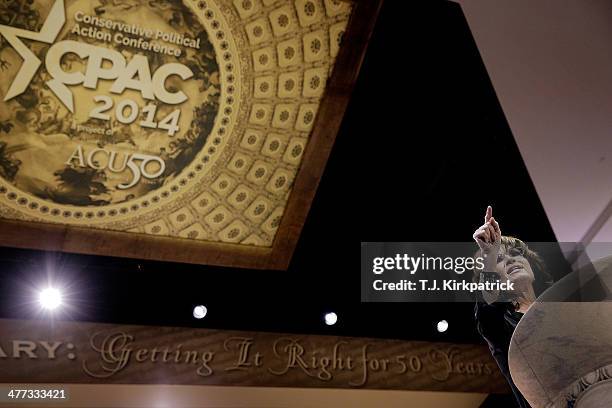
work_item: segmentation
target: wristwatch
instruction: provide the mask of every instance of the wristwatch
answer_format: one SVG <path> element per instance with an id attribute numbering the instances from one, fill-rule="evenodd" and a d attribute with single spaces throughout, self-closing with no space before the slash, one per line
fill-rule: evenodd
<path id="1" fill-rule="evenodd" d="M 488 272 L 485 271 L 481 272 L 481 282 L 489 282 L 494 283 L 498 281 L 499 281 L 499 275 L 495 272 Z"/>

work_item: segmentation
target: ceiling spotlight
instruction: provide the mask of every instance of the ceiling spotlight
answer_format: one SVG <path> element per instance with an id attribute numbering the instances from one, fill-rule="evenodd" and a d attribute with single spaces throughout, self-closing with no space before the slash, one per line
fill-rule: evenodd
<path id="1" fill-rule="evenodd" d="M 194 318 L 199 319 L 201 319 L 205 317 L 207 313 L 207 308 L 203 305 L 197 305 L 199 306 L 195 306 L 193 310 L 193 314 Z"/>
<path id="2" fill-rule="evenodd" d="M 54 288 L 48 288 L 41 291 L 39 295 L 39 302 L 42 308 L 49 310 L 54 310 L 62 304 L 62 296 L 59 290 Z"/>
<path id="3" fill-rule="evenodd" d="M 442 320 L 437 323 L 437 328 L 438 332 L 442 333 L 447 331 L 448 327 L 449 326 L 447 321 L 446 320 Z"/>
<path id="4" fill-rule="evenodd" d="M 336 313 L 331 312 L 326 314 L 325 313 L 324 321 L 325 319 L 325 324 L 330 326 L 336 324 L 338 317 L 336 314 Z"/>

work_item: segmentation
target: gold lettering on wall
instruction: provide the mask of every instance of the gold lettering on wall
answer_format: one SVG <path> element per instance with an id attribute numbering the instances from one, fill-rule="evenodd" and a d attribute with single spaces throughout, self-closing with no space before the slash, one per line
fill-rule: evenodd
<path id="1" fill-rule="evenodd" d="M 178 328 L 164 328 L 65 322 L 55 322 L 53 329 L 44 322 L 0 320 L 0 382 L 130 383 L 205 384 L 393 389 L 452 390 L 490 393 L 507 391 L 504 381 L 485 346 L 303 335 L 291 335 Z M 10 333 L 20 333 L 18 338 L 11 337 Z"/>

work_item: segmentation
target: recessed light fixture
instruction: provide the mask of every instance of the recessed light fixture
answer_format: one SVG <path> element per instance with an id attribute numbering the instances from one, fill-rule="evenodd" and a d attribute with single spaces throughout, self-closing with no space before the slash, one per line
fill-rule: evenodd
<path id="1" fill-rule="evenodd" d="M 204 318 L 207 314 L 207 310 L 206 306 L 202 305 L 197 305 L 199 306 L 195 306 L 193 310 L 193 314 L 194 318 L 199 319 L 200 319 Z"/>
<path id="2" fill-rule="evenodd" d="M 447 331 L 449 325 L 447 321 L 446 320 L 442 320 L 437 323 L 437 328 L 438 332 L 442 333 Z"/>
<path id="3" fill-rule="evenodd" d="M 325 324 L 330 326 L 336 324 L 338 317 L 335 312 L 331 312 L 326 314 L 325 313 L 324 321 L 325 319 Z"/>

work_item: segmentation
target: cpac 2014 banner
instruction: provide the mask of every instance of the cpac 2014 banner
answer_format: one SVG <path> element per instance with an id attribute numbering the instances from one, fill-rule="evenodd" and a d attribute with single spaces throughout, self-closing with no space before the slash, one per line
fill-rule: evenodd
<path id="1" fill-rule="evenodd" d="M 57 250 L 176 260 L 191 261 L 218 262 L 216 254 L 206 258 L 201 247 L 209 241 L 272 248 L 292 197 L 302 205 L 309 205 L 316 178 L 309 177 L 301 188 L 298 180 L 298 168 L 321 174 L 327 156 L 315 152 L 328 150 L 336 133 L 317 138 L 315 121 L 330 78 L 353 7 L 349 3 L 332 0 L 157 0 L 144 2 L 133 0 L 13 0 L 0 4 L 0 218 L 27 222 L 31 232 L 24 240 L 0 235 L 1 243 Z M 232 252 L 237 246 L 227 246 L 224 265 L 243 258 L 245 265 L 264 265 L 260 260 Z M 63 243 L 51 249 L 37 241 L 56 242 L 57 237 L 41 238 L 49 231 L 58 231 Z M 138 247 L 130 239 L 160 244 L 137 253 L 125 249 Z M 328 116 L 323 129 L 329 133 L 341 122 Z M 315 153 L 312 160 L 302 162 L 307 145 Z M 342 99 L 331 101 L 336 112 L 349 98 Z M 288 210 L 288 221 L 304 211 Z M 181 251 L 166 248 L 180 242 Z M 156 237 L 181 238 L 170 242 Z M 364 9 L 363 16 L 371 18 L 372 12 Z M 96 234 L 82 235 L 95 227 Z M 284 242 L 296 243 L 285 234 Z M 9 225 L 3 231 L 20 229 Z M 184 245 L 194 249 L 187 254 Z"/>
<path id="2" fill-rule="evenodd" d="M 0 26 L 3 42 L 2 64 L 3 76 L 14 79 L 2 82 L 4 99 L 0 107 L 2 125 L 0 175 L 23 191 L 41 199 L 64 204 L 81 205 L 98 205 L 125 202 L 154 190 L 190 163 L 210 132 L 219 107 L 220 81 L 215 54 L 205 29 L 190 9 L 181 2 L 171 1 L 148 2 L 148 8 L 118 2 L 69 0 L 52 2 L 12 3 L 16 9 L 10 21 Z M 184 143 L 184 150 L 176 149 Z"/>

